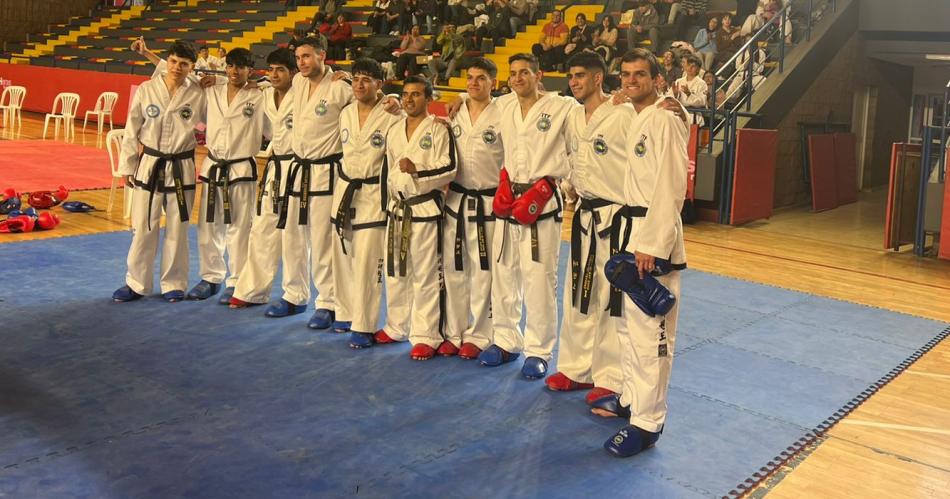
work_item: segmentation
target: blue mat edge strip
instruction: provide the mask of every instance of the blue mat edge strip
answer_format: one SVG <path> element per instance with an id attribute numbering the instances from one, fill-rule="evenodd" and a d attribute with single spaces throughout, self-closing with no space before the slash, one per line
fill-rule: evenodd
<path id="1" fill-rule="evenodd" d="M 803 458 L 815 450 L 820 443 L 826 439 L 828 433 L 835 425 L 846 417 L 877 392 L 892 381 L 906 370 L 924 355 L 950 336 L 950 327 L 949 326 L 913 353 L 866 389 L 846 403 L 815 428 L 807 432 L 800 438 L 750 476 L 722 497 L 727 499 L 740 497 L 750 492 L 771 477 L 775 472 L 795 458 Z M 777 480 L 771 487 L 782 481 Z"/>

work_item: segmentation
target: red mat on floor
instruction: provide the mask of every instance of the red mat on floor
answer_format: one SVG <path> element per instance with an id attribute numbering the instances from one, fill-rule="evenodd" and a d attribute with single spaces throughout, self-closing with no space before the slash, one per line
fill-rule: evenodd
<path id="1" fill-rule="evenodd" d="M 107 150 L 61 142 L 34 140 L 22 140 L 20 141 L 0 141 L 0 189 L 12 187 L 21 192 L 28 192 L 38 190 L 55 190 L 60 184 L 71 190 L 106 188 L 111 186 L 111 172 Z"/>

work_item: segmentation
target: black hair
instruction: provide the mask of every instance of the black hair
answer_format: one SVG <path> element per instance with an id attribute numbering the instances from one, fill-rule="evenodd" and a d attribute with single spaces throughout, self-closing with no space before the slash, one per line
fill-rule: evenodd
<path id="1" fill-rule="evenodd" d="M 533 54 L 525 53 L 517 53 L 517 54 L 510 56 L 508 60 L 509 65 L 517 61 L 524 61 L 528 63 L 531 69 L 535 73 L 539 71 L 539 62 L 537 58 Z"/>
<path id="2" fill-rule="evenodd" d="M 634 62 L 640 60 L 644 60 L 648 62 L 650 69 L 650 74 L 651 78 L 655 78 L 660 73 L 660 66 L 654 54 L 649 50 L 641 48 L 636 48 L 630 50 L 623 55 L 621 59 L 621 63 Z"/>
<path id="3" fill-rule="evenodd" d="M 172 43 L 168 50 L 168 54 L 169 56 L 173 55 L 177 57 L 190 60 L 193 63 L 197 63 L 198 56 L 194 46 L 186 41 L 179 40 Z"/>
<path id="4" fill-rule="evenodd" d="M 293 51 L 287 48 L 279 48 L 269 53 L 266 59 L 267 65 L 283 65 L 291 72 L 297 71 L 296 59 Z"/>
<path id="5" fill-rule="evenodd" d="M 617 26 L 616 21 L 612 15 L 608 14 L 603 18 L 602 17 L 601 23 L 602 23 L 604 18 L 608 20 L 608 29 L 612 30 L 617 28 Z M 602 24 L 601 25 L 601 29 L 602 28 Z"/>
<path id="6" fill-rule="evenodd" d="M 403 83 L 403 87 L 410 84 L 420 84 L 424 85 L 424 94 L 427 99 L 431 99 L 433 95 L 433 89 L 431 81 L 420 75 L 411 75 L 406 78 Z"/>
<path id="7" fill-rule="evenodd" d="M 254 67 L 254 56 L 248 49 L 242 48 L 234 48 L 227 53 L 225 59 L 225 63 L 232 66 L 252 68 Z"/>
<path id="8" fill-rule="evenodd" d="M 699 58 L 696 56 L 691 54 L 687 56 L 686 55 L 686 59 L 687 65 L 695 65 L 699 67 L 700 68 L 702 68 L 703 64 Z"/>
<path id="9" fill-rule="evenodd" d="M 377 80 L 384 80 L 384 73 L 381 64 L 374 59 L 368 58 L 360 58 L 354 62 L 351 68 L 351 74 L 355 76 L 361 74 L 365 75 Z"/>
<path id="10" fill-rule="evenodd" d="M 587 19 L 585 14 L 583 13 L 578 13 L 575 17 L 575 19 L 580 18 L 584 19 L 586 21 Z"/>
<path id="11" fill-rule="evenodd" d="M 205 50 L 209 50 L 207 45 L 202 44 L 204 45 L 198 45 L 197 50 L 199 52 Z"/>
<path id="12" fill-rule="evenodd" d="M 567 62 L 567 67 L 582 67 L 585 69 L 600 72 L 605 75 L 607 74 L 607 66 L 600 54 L 593 52 L 582 51 L 570 57 Z"/>
<path id="13" fill-rule="evenodd" d="M 294 43 L 294 47 L 298 48 L 302 46 L 308 45 L 314 48 L 314 50 L 326 52 L 326 42 L 325 37 L 319 37 L 307 36 L 302 39 L 298 40 Z"/>
<path id="14" fill-rule="evenodd" d="M 473 68 L 479 69 L 484 71 L 488 74 L 491 79 L 496 79 L 498 71 L 497 66 L 494 62 L 486 58 L 482 57 L 477 57 L 479 58 L 475 58 L 469 66 L 470 69 Z"/>

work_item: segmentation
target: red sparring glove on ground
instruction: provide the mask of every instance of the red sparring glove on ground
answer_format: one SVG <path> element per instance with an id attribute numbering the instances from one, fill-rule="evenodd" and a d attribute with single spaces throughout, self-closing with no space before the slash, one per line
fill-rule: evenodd
<path id="1" fill-rule="evenodd" d="M 38 217 L 36 221 L 36 226 L 43 230 L 50 230 L 54 228 L 59 225 L 60 221 L 59 217 L 55 213 L 49 212 L 42 212 Z"/>
<path id="2" fill-rule="evenodd" d="M 512 208 L 512 215 L 521 225 L 529 225 L 534 223 L 543 211 L 544 207 L 554 194 L 554 185 L 552 181 L 547 178 L 542 178 L 533 184 L 521 197 L 514 201 Z"/>
<path id="3" fill-rule="evenodd" d="M 511 214 L 514 197 L 509 176 L 507 170 L 503 168 L 500 172 L 499 183 L 493 201 L 493 211 L 497 217 L 509 217 Z"/>
<path id="4" fill-rule="evenodd" d="M 19 215 L 21 216 L 12 217 L 0 222 L 0 233 L 12 233 L 31 232 L 34 228 L 35 221 L 32 217 L 25 215 Z"/>

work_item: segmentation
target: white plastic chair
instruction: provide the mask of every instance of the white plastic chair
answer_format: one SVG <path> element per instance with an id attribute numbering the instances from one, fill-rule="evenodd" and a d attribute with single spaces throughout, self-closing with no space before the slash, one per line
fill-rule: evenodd
<path id="1" fill-rule="evenodd" d="M 90 114 L 96 116 L 98 126 L 97 147 L 99 147 L 101 142 L 101 137 L 103 130 L 103 123 L 106 116 L 108 116 L 110 130 L 113 130 L 112 114 L 118 98 L 118 94 L 114 92 L 104 92 L 98 97 L 93 110 L 86 111 L 82 130 L 85 132 Z"/>
<path id="2" fill-rule="evenodd" d="M 50 119 L 54 120 L 54 140 L 58 137 L 60 120 L 62 121 L 65 140 L 74 139 L 74 121 L 80 100 L 80 96 L 75 93 L 59 93 L 54 100 L 53 106 L 51 112 L 46 115 L 44 125 L 43 138 L 45 140 Z"/>
<path id="3" fill-rule="evenodd" d="M 5 88 L 0 98 L 0 107 L 3 111 L 3 127 L 16 126 L 17 130 L 22 130 L 22 104 L 25 98 L 26 92 L 26 88 L 21 86 L 10 86 Z"/>
<path id="4" fill-rule="evenodd" d="M 114 198 L 118 183 L 123 185 L 123 217 L 129 220 L 131 213 L 131 205 L 132 197 L 128 186 L 124 185 L 124 177 L 118 172 L 121 155 L 122 143 L 125 131 L 124 129 L 109 131 L 106 137 L 106 146 L 109 157 L 112 176 L 112 181 L 109 200 L 107 209 L 107 213 L 111 213 L 114 202 Z"/>

